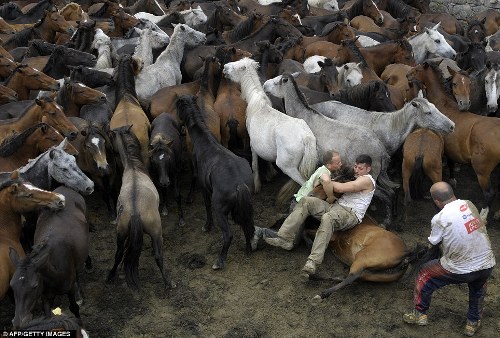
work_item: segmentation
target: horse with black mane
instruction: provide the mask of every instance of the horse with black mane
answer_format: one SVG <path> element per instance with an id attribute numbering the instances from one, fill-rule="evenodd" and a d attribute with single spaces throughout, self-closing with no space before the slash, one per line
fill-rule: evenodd
<path id="1" fill-rule="evenodd" d="M 373 80 L 366 83 L 362 83 L 350 88 L 340 90 L 339 93 L 333 95 L 332 99 L 370 111 L 390 112 L 396 110 L 396 108 L 391 101 L 389 92 L 387 86 L 383 81 L 377 80 Z"/>
<path id="2" fill-rule="evenodd" d="M 197 173 L 198 181 L 203 191 L 207 218 L 203 231 L 209 231 L 212 227 L 214 222 L 213 217 L 214 215 L 222 230 L 224 243 L 219 256 L 211 268 L 215 270 L 224 268 L 228 251 L 232 238 L 229 227 L 228 218 L 230 212 L 234 221 L 242 227 L 246 241 L 246 252 L 251 253 L 251 246 L 250 242 L 254 234 L 252 194 L 254 189 L 252 173 L 250 166 L 246 160 L 237 156 L 221 145 L 207 128 L 203 117 L 203 113 L 197 105 L 195 96 L 181 96 L 176 103 L 178 116 L 185 123 L 193 143 L 193 165 Z"/>

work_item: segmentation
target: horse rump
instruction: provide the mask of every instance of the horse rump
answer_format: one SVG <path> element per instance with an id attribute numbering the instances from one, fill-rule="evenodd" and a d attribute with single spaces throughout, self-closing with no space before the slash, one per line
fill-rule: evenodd
<path id="1" fill-rule="evenodd" d="M 125 244 L 126 250 L 125 254 L 124 261 L 125 278 L 128 286 L 134 289 L 139 289 L 138 275 L 138 271 L 139 259 L 141 254 L 143 243 L 143 224 L 142 220 L 139 215 L 132 215 L 129 222 L 129 231 L 127 239 Z"/>
<path id="2" fill-rule="evenodd" d="M 236 188 L 237 193 L 236 204 L 231 211 L 231 215 L 234 221 L 241 226 L 245 236 L 246 242 L 246 252 L 249 253 L 251 252 L 250 240 L 253 238 L 255 229 L 254 225 L 253 214 L 254 212 L 252 200 L 252 193 L 247 185 L 241 182 Z"/>

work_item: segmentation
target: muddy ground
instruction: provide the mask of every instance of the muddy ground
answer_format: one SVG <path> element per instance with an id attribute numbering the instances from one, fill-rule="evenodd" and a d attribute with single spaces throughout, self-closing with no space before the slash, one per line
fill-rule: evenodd
<path id="1" fill-rule="evenodd" d="M 321 290 L 329 286 L 331 282 L 305 281 L 299 274 L 308 254 L 307 248 L 303 245 L 291 252 L 261 244 L 258 251 L 249 256 L 245 255 L 243 234 L 237 226 L 232 225 L 233 239 L 226 268 L 222 271 L 213 271 L 211 267 L 222 244 L 220 231 L 216 228 L 210 233 L 201 232 L 206 217 L 201 196 L 198 192 L 193 205 L 185 205 L 186 226 L 178 229 L 175 203 L 170 204 L 170 215 L 162 219 L 163 228 L 165 264 L 170 270 L 178 288 L 166 291 L 152 255 L 150 240 L 146 238 L 140 262 L 140 291 L 134 292 L 127 287 L 122 272 L 114 285 L 105 284 L 105 278 L 113 263 L 115 248 L 115 231 L 103 203 L 95 196 L 88 198 L 88 219 L 94 224 L 96 231 L 92 233 L 90 250 L 93 261 L 93 269 L 82 272 L 82 282 L 85 300 L 81 308 L 81 316 L 91 337 L 381 337 L 457 337 L 461 335 L 465 320 L 468 294 L 466 285 L 450 286 L 435 293 L 429 314 L 430 322 L 428 327 L 411 327 L 402 322 L 401 314 L 412 307 L 413 278 L 409 278 L 386 284 L 355 282 L 319 304 L 310 300 Z M 413 202 L 408 224 L 398 233 L 410 248 L 417 243 L 425 243 L 430 229 L 430 220 L 436 211 L 430 200 Z M 477 337 L 496 337 L 500 331 L 500 272 L 496 267 L 488 287 L 482 327 Z M 270 226 L 282 209 L 274 206 L 274 195 L 287 178 L 280 176 L 263 185 L 263 191 L 255 197 L 255 224 L 262 227 Z M 458 178 L 457 196 L 479 203 L 481 197 L 479 187 L 470 167 L 463 166 Z M 331 253 L 327 253 L 320 272 L 332 276 L 344 275 L 347 270 Z M 0 328 L 9 327 L 15 309 L 8 298 L 0 302 Z M 500 222 L 489 221 L 488 230 L 497 258 L 500 262 Z M 64 312 L 68 312 L 66 299 L 62 297 L 58 301 Z M 380 211 L 370 210 L 370 214 L 381 220 Z M 497 197 L 493 210 L 498 210 L 500 204 Z"/>

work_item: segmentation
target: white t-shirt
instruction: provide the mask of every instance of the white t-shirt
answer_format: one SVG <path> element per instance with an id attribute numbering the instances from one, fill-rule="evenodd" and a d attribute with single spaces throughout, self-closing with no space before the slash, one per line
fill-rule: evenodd
<path id="1" fill-rule="evenodd" d="M 431 244 L 435 245 L 441 242 L 443 254 L 440 260 L 441 264 L 447 271 L 458 274 L 463 274 L 493 267 L 495 264 L 495 259 L 487 233 L 486 227 L 480 217 L 478 210 L 470 201 L 458 199 L 445 205 L 443 209 L 437 214 L 433 218 L 431 222 L 432 228 L 431 234 L 428 238 Z"/>
<path id="2" fill-rule="evenodd" d="M 369 178 L 372 182 L 373 188 L 374 189 L 367 193 L 362 192 L 344 193 L 338 201 L 339 204 L 343 206 L 348 207 L 353 209 L 360 223 L 361 222 L 370 204 L 375 191 L 376 182 L 370 174 L 362 175 Z"/>

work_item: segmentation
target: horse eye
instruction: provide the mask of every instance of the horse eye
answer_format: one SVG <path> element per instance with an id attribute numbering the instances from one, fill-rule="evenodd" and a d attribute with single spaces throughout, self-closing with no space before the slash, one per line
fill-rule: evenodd
<path id="1" fill-rule="evenodd" d="M 440 42 L 440 40 L 435 40 L 435 41 L 438 45 Z"/>

